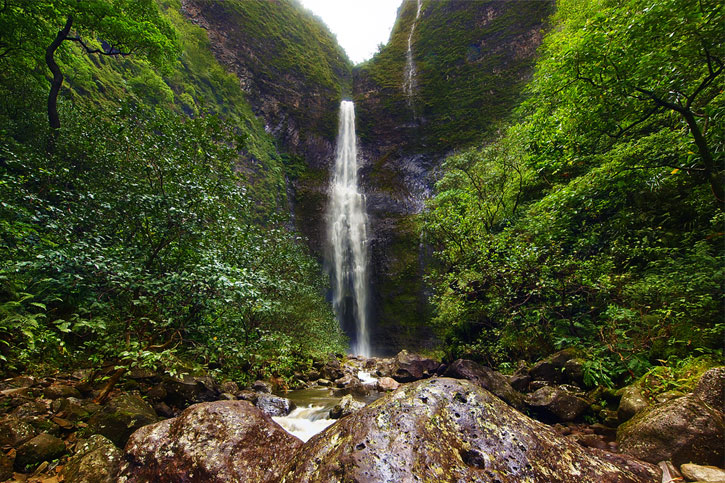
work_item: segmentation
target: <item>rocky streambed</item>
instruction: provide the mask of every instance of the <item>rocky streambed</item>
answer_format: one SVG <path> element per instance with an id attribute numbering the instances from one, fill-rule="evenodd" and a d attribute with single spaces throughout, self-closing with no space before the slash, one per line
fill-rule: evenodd
<path id="1" fill-rule="evenodd" d="M 405 351 L 390 359 L 330 358 L 297 375 L 303 390 L 288 392 L 274 382 L 260 381 L 245 389 L 228 380 L 218 384 L 209 377 L 172 378 L 136 370 L 105 405 L 93 402 L 100 389 L 81 374 L 41 379 L 21 377 L 3 381 L 0 393 L 0 481 L 158 482 L 335 482 L 439 481 L 464 482 L 661 482 L 684 476 L 689 481 L 723 481 L 723 420 L 725 368 L 713 368 L 703 375 L 693 392 L 649 401 L 636 385 L 617 391 L 582 389 L 580 369 L 575 353 L 566 350 L 508 377 L 471 361 L 458 360 L 446 365 Z"/>

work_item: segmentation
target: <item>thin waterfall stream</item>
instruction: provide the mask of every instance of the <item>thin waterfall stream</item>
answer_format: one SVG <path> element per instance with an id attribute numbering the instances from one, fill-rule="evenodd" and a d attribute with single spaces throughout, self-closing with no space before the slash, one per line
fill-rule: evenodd
<path id="1" fill-rule="evenodd" d="M 371 357 L 371 349 L 368 322 L 368 233 L 365 197 L 359 190 L 354 104 L 350 101 L 345 100 L 341 102 L 335 166 L 330 188 L 330 202 L 328 210 L 328 229 L 329 255 L 333 293 L 333 308 L 342 327 L 353 321 L 354 331 L 352 335 L 351 353 Z"/>
<path id="2" fill-rule="evenodd" d="M 414 110 L 413 99 L 415 88 L 415 84 L 416 68 L 413 59 L 412 42 L 417 22 L 421 12 L 422 0 L 417 0 L 417 9 L 416 16 L 412 24 L 408 38 L 406 58 L 406 65 L 403 83 L 403 90 L 407 98 L 408 106 Z"/>

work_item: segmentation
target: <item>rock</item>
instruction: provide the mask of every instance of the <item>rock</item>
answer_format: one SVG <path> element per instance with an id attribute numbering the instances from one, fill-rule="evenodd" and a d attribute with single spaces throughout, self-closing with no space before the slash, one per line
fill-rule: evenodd
<path id="1" fill-rule="evenodd" d="M 410 354 L 407 350 L 402 350 L 396 356 L 392 366 L 391 377 L 399 382 L 409 382 L 432 376 L 441 363 L 417 354 Z"/>
<path id="2" fill-rule="evenodd" d="M 320 371 L 322 378 L 333 381 L 340 378 L 344 376 L 344 373 L 341 367 L 339 360 L 335 357 L 330 356 Z"/>
<path id="3" fill-rule="evenodd" d="M 81 401 L 79 399 L 72 397 L 59 399 L 53 402 L 58 402 L 58 404 L 54 406 L 57 417 L 63 418 L 72 421 L 76 421 L 87 420 L 90 415 L 89 411 L 84 408 Z"/>
<path id="4" fill-rule="evenodd" d="M 163 382 L 163 386 L 167 393 L 163 401 L 172 406 L 179 408 L 184 408 L 194 403 L 213 401 L 217 399 L 220 393 L 219 389 L 211 378 L 207 376 L 192 376 L 186 375 L 182 378 L 168 378 Z"/>
<path id="5" fill-rule="evenodd" d="M 264 381 L 258 380 L 252 384 L 251 389 L 256 392 L 261 393 L 271 394 L 272 392 L 272 385 L 269 383 Z"/>
<path id="6" fill-rule="evenodd" d="M 681 473 L 690 481 L 713 482 L 720 482 L 725 481 L 725 470 L 715 466 L 707 466 L 688 463 L 680 466 Z"/>
<path id="7" fill-rule="evenodd" d="M 326 379 L 321 378 L 316 381 L 317 385 L 325 387 L 331 386 L 332 384 L 332 382 Z"/>
<path id="8" fill-rule="evenodd" d="M 494 370 L 488 367 L 480 365 L 472 361 L 463 359 L 458 359 L 449 366 L 443 375 L 446 377 L 450 377 L 458 379 L 466 379 L 486 389 L 503 400 L 510 405 L 518 409 L 524 407 L 524 396 L 512 388 L 505 376 Z"/>
<path id="9" fill-rule="evenodd" d="M 662 472 L 662 481 L 667 482 L 682 481 L 683 477 L 677 468 L 669 461 L 662 461 L 658 463 L 658 465 Z"/>
<path id="10" fill-rule="evenodd" d="M 365 407 L 364 403 L 357 401 L 350 395 L 345 395 L 341 400 L 334 408 L 329 411 L 330 419 L 339 419 L 343 417 L 353 413 Z"/>
<path id="11" fill-rule="evenodd" d="M 225 380 L 227 381 L 223 381 L 220 387 L 220 390 L 224 393 L 237 394 L 235 393 L 239 392 L 239 388 L 236 382 L 229 380 Z"/>
<path id="12" fill-rule="evenodd" d="M 152 401 L 157 402 L 162 401 L 166 399 L 168 394 L 163 384 L 160 383 L 150 388 L 146 393 L 146 397 Z"/>
<path id="13" fill-rule="evenodd" d="M 255 404 L 261 411 L 270 416 L 287 416 L 295 407 L 294 403 L 289 399 L 269 394 L 263 393 L 259 395 Z"/>
<path id="14" fill-rule="evenodd" d="M 12 411 L 11 415 L 21 420 L 28 422 L 38 416 L 46 414 L 49 409 L 47 405 L 42 402 L 34 400 L 35 401 L 29 401 L 17 407 Z"/>
<path id="15" fill-rule="evenodd" d="M 259 393 L 255 392 L 251 390 L 242 390 L 238 392 L 237 391 L 236 395 L 238 399 L 247 401 L 251 403 L 256 405 L 256 403 L 259 397 Z"/>
<path id="16" fill-rule="evenodd" d="M 237 399 L 235 395 L 227 392 L 224 392 L 219 395 L 219 400 L 235 400 Z"/>
<path id="17" fill-rule="evenodd" d="M 309 381 L 313 381 L 317 380 L 321 378 L 321 374 L 318 370 L 314 369 L 310 369 L 310 370 L 306 372 L 304 376 L 305 380 Z"/>
<path id="18" fill-rule="evenodd" d="M 77 483 L 115 483 L 123 453 L 108 439 L 101 435 L 97 434 L 78 444 L 75 454 L 70 458 L 63 468 L 62 473 L 65 481 Z"/>
<path id="19" fill-rule="evenodd" d="M 13 451 L 6 455 L 3 451 L 0 451 L 0 481 L 10 480 L 13 476 L 13 469 L 15 457 L 15 452 Z"/>
<path id="20" fill-rule="evenodd" d="M 617 438 L 621 451 L 643 460 L 655 463 L 668 459 L 677 465 L 689 462 L 714 465 L 721 464 L 723 460 L 723 449 L 725 445 L 725 426 L 722 414 L 712 409 L 695 396 L 686 396 L 657 405 L 640 412 L 629 421 L 618 428 Z"/>
<path id="21" fill-rule="evenodd" d="M 377 380 L 376 385 L 376 390 L 383 392 L 392 391 L 398 389 L 400 384 L 396 381 L 390 377 L 382 377 Z"/>
<path id="22" fill-rule="evenodd" d="M 589 402 L 582 398 L 561 389 L 549 386 L 545 386 L 526 397 L 526 403 L 532 408 L 536 410 L 547 419 L 552 419 L 565 422 L 573 421 L 583 414 L 589 406 Z"/>
<path id="23" fill-rule="evenodd" d="M 514 373 L 509 380 L 509 384 L 516 390 L 520 392 L 526 392 L 532 379 L 528 373 L 528 369 L 524 367 L 525 368 L 521 368 Z"/>
<path id="24" fill-rule="evenodd" d="M 68 398 L 68 397 L 81 398 L 82 396 L 79 390 L 72 386 L 62 384 L 58 383 L 54 383 L 44 389 L 43 392 L 44 396 L 49 399 Z"/>
<path id="25" fill-rule="evenodd" d="M 584 366 L 585 360 L 580 358 L 573 358 L 566 361 L 563 367 L 564 377 L 569 381 L 582 387 L 584 383 Z"/>
<path id="26" fill-rule="evenodd" d="M 551 384 L 558 384 L 564 382 L 564 367 L 568 361 L 577 357 L 579 353 L 576 349 L 570 348 L 557 352 L 538 362 L 529 370 L 529 374 L 533 380 L 545 381 Z"/>
<path id="27" fill-rule="evenodd" d="M 155 404 L 153 408 L 156 414 L 161 417 L 166 418 L 174 417 L 175 413 L 173 409 L 164 402 L 162 401 Z"/>
<path id="28" fill-rule="evenodd" d="M 617 411 L 618 417 L 620 423 L 626 422 L 636 414 L 649 406 L 649 404 L 642 393 L 641 387 L 637 384 L 624 387 L 621 391 L 621 397 L 619 406 Z"/>
<path id="29" fill-rule="evenodd" d="M 179 417 L 142 428 L 132 435 L 126 447 L 118 480 L 120 483 L 165 482 L 228 482 L 233 481 L 263 483 L 280 481 L 282 468 L 303 443 L 286 432 L 261 411 L 245 401 L 218 401 L 193 405 L 182 412 Z"/>
<path id="30" fill-rule="evenodd" d="M 725 410 L 725 367 L 716 367 L 705 372 L 701 377 L 693 392 L 693 395 L 712 408 L 719 411 Z"/>
<path id="31" fill-rule="evenodd" d="M 585 448 L 557 434 L 553 429 L 518 412 L 484 389 L 470 381 L 445 378 L 433 378 L 405 385 L 333 425 L 307 442 L 290 463 L 282 480 L 286 483 L 318 481 L 401 482 L 424 481 L 457 482 L 489 482 L 510 483 L 527 481 L 573 483 L 630 482 L 654 482 L 660 473 L 656 467 L 608 453 Z"/>
<path id="32" fill-rule="evenodd" d="M 152 407 L 138 395 L 130 394 L 122 394 L 112 399 L 107 405 L 93 415 L 88 422 L 90 433 L 99 433 L 111 440 L 116 446 L 123 447 L 132 433 L 143 426 L 157 422 L 158 418 Z"/>
<path id="33" fill-rule="evenodd" d="M 41 433 L 18 447 L 14 464 L 15 469 L 22 472 L 44 461 L 50 461 L 61 456 L 67 451 L 63 440 L 46 433 Z"/>
<path id="34" fill-rule="evenodd" d="M 31 425 L 12 416 L 9 416 L 0 421 L 0 447 L 8 446 L 11 447 L 16 447 L 36 436 L 37 432 Z"/>
<path id="35" fill-rule="evenodd" d="M 657 395 L 654 400 L 658 403 L 662 403 L 681 397 L 685 395 L 683 392 L 675 390 L 670 390 Z"/>

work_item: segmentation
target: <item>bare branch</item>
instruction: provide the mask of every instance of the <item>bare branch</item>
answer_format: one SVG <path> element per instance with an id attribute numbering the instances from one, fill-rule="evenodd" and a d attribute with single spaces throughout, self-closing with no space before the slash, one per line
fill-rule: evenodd
<path id="1" fill-rule="evenodd" d="M 68 40 L 76 42 L 80 44 L 88 54 L 97 54 L 109 56 L 127 56 L 132 55 L 133 51 L 126 52 L 116 49 L 111 45 L 108 51 L 96 48 L 92 48 L 87 45 L 79 36 L 74 37 L 66 36 L 65 40 Z"/>

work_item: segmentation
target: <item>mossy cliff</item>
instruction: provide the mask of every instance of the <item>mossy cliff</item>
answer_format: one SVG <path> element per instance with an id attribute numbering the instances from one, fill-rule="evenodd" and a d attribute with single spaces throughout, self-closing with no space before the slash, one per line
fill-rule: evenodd
<path id="1" fill-rule="evenodd" d="M 414 347 L 429 340 L 425 331 L 428 309 L 422 278 L 426 257 L 416 229 L 417 218 L 431 192 L 437 166 L 448 153 L 485 141 L 516 106 L 524 85 L 531 75 L 536 52 L 554 3 L 549 1 L 498 1 L 422 0 L 419 17 L 417 0 L 406 0 L 402 3 L 389 43 L 371 59 L 353 69 L 353 95 L 356 105 L 360 151 L 363 161 L 362 176 L 374 238 L 371 242 L 376 330 L 374 345 L 389 353 L 403 346 Z M 409 36 L 415 73 L 412 95 L 404 88 Z"/>

